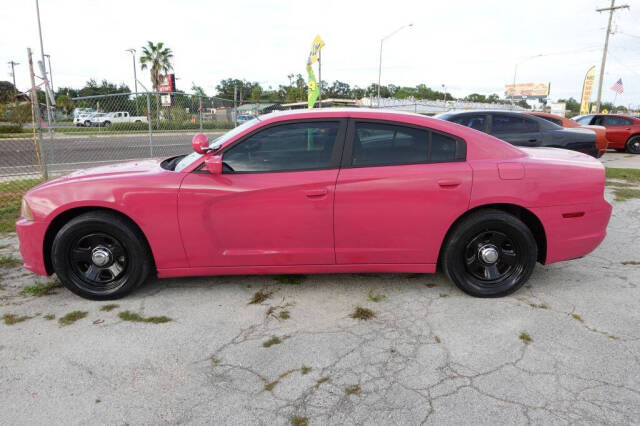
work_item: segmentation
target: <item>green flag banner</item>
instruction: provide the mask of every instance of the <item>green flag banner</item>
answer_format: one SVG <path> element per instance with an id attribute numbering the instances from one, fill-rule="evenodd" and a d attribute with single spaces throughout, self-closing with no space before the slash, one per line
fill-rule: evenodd
<path id="1" fill-rule="evenodd" d="M 318 34 L 313 41 L 312 45 L 307 62 L 306 68 L 308 76 L 308 108 L 311 109 L 313 108 L 316 101 L 319 96 L 319 89 L 318 84 L 316 81 L 312 66 L 314 62 L 319 62 L 320 50 L 325 45 L 323 41 Z"/>

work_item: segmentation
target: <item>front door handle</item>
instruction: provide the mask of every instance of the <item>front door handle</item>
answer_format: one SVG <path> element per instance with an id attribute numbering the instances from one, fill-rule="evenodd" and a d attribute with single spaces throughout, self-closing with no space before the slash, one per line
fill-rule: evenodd
<path id="1" fill-rule="evenodd" d="M 531 138 L 533 139 L 529 139 L 528 142 L 535 142 L 539 141 L 535 138 Z"/>
<path id="2" fill-rule="evenodd" d="M 318 189 L 308 190 L 304 191 L 306 197 L 311 198 L 319 198 L 324 196 L 328 194 L 328 190 L 325 188 L 321 188 L 323 189 Z"/>
<path id="3" fill-rule="evenodd" d="M 442 179 L 437 182 L 440 187 L 447 188 L 451 188 L 459 186 L 462 182 L 460 180 L 454 179 Z"/>

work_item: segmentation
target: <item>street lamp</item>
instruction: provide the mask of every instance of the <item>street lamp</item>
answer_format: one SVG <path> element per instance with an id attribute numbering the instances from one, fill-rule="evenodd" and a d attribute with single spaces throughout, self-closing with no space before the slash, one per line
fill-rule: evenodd
<path id="1" fill-rule="evenodd" d="M 138 91 L 137 86 L 136 63 L 135 57 L 136 55 L 136 50 L 132 48 L 124 50 L 132 54 L 133 63 L 134 83 L 134 84 L 135 89 L 136 95 Z"/>
<path id="2" fill-rule="evenodd" d="M 408 27 L 412 27 L 414 25 L 411 23 L 407 25 L 404 25 L 400 27 L 380 40 L 380 45 L 379 68 L 379 73 L 377 93 L 377 104 L 379 108 L 380 106 L 380 92 L 381 76 L 381 72 L 382 54 L 383 42 L 387 39 L 391 37 L 403 29 Z"/>
<path id="3" fill-rule="evenodd" d="M 518 66 L 523 63 L 535 58 L 544 56 L 546 56 L 542 54 L 538 54 L 528 57 L 527 57 L 520 61 L 515 63 L 513 81 L 513 87 L 512 89 L 515 93 L 516 78 Z M 513 92 L 511 96 L 512 106 L 514 103 L 514 93 Z"/>
<path id="4" fill-rule="evenodd" d="M 52 75 L 52 71 L 50 59 L 50 55 L 48 54 L 44 54 L 43 56 L 47 58 L 48 62 L 48 68 L 49 80 L 52 93 L 53 92 L 54 92 L 53 80 Z"/>

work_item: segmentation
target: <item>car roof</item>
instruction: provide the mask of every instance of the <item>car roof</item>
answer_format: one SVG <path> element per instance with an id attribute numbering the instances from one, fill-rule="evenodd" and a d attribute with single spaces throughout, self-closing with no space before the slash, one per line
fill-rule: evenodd
<path id="1" fill-rule="evenodd" d="M 436 118 L 440 118 L 448 120 L 451 118 L 460 116 L 478 114 L 498 114 L 516 117 L 526 116 L 535 121 L 544 129 L 549 130 L 563 128 L 537 115 L 529 114 L 532 111 L 516 111 L 494 110 L 470 110 L 468 111 L 462 111 L 458 112 L 454 111 L 437 115 Z"/>

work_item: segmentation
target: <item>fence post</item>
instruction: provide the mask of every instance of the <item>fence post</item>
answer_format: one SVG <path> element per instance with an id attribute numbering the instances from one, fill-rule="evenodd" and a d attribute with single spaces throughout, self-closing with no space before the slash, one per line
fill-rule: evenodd
<path id="1" fill-rule="evenodd" d="M 204 131 L 203 130 L 202 115 L 202 97 L 200 96 L 198 96 L 199 100 L 199 124 L 200 132 Z"/>
<path id="2" fill-rule="evenodd" d="M 147 100 L 147 112 L 148 120 L 149 140 L 149 144 L 150 156 L 153 157 L 153 153 L 152 134 L 152 126 L 151 109 L 150 96 L 148 92 L 147 92 L 146 96 Z"/>
<path id="3" fill-rule="evenodd" d="M 43 147 L 42 135 L 41 114 L 36 90 L 33 66 L 32 53 L 30 48 L 27 48 L 28 56 L 28 61 L 30 70 L 31 88 L 31 103 L 37 124 L 38 134 L 38 155 L 41 165 L 41 169 L 44 180 L 48 180 L 48 172 L 46 158 Z"/>

